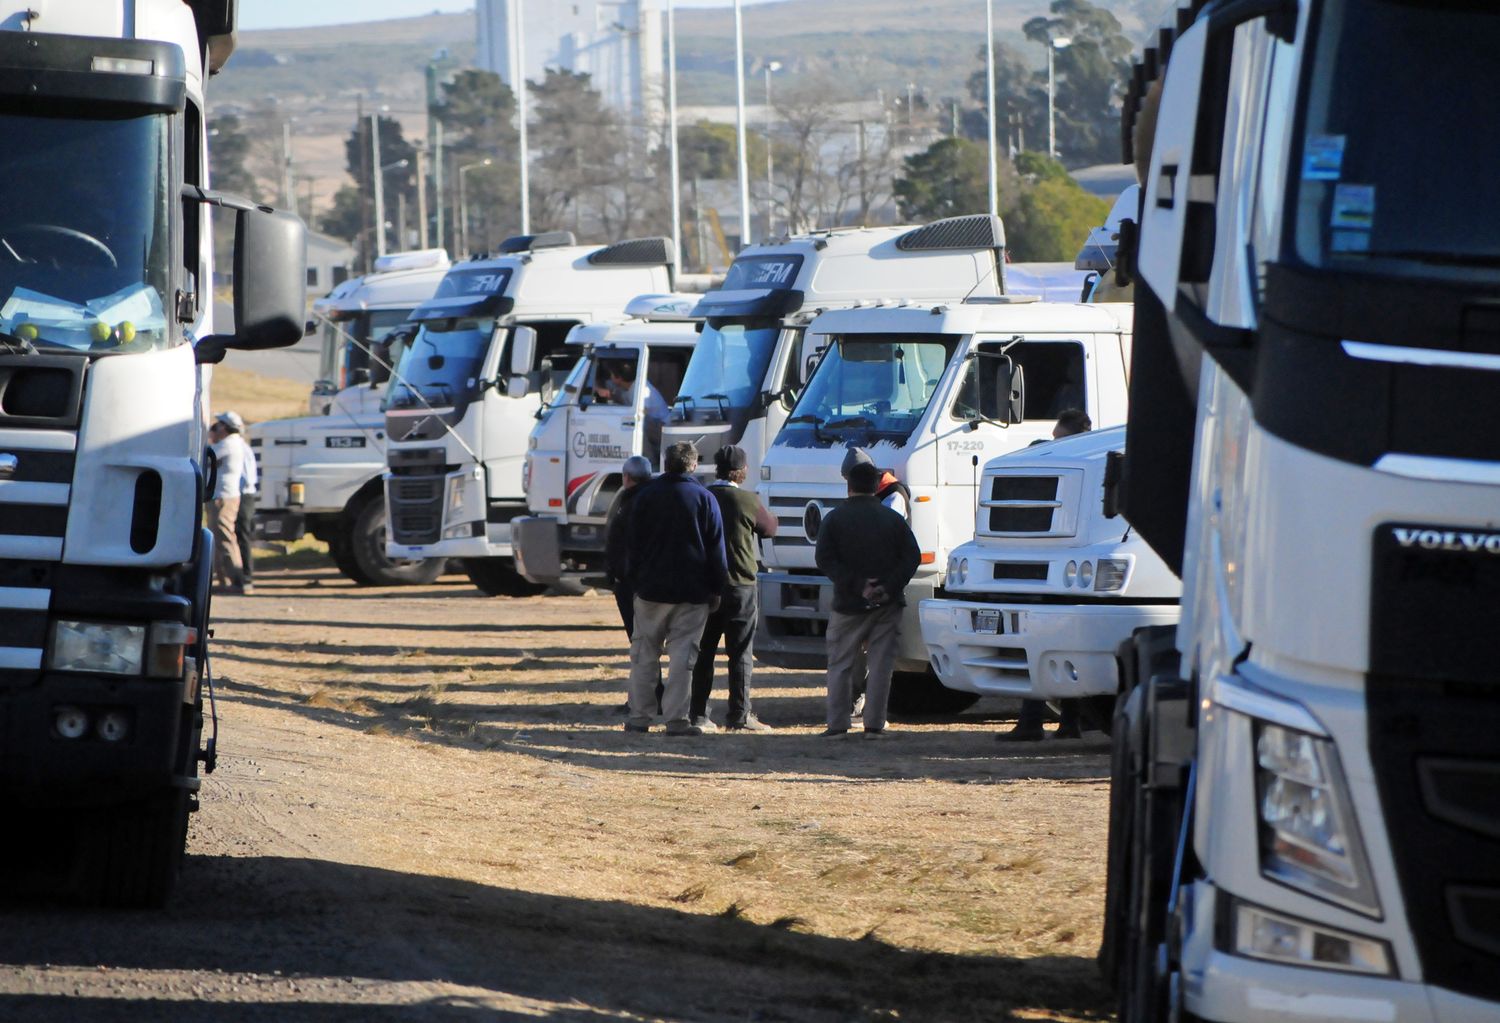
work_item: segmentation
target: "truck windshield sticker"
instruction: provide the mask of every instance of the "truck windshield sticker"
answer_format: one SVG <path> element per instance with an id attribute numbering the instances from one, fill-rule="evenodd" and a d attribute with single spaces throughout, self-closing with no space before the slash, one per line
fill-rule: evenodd
<path id="1" fill-rule="evenodd" d="M 771 257 L 767 256 L 743 257 L 735 260 L 726 275 L 722 290 L 729 291 L 760 289 L 784 290 L 792 287 L 804 258 L 797 254 Z"/>
<path id="2" fill-rule="evenodd" d="M 1308 139 L 1305 152 L 1303 179 L 1310 180 L 1338 181 L 1341 176 L 1347 137 L 1343 135 L 1315 135 Z"/>
<path id="3" fill-rule="evenodd" d="M 1373 230 L 1376 204 L 1376 189 L 1374 185 L 1352 184 L 1339 184 L 1336 188 L 1333 202 L 1331 227 L 1367 231 Z"/>

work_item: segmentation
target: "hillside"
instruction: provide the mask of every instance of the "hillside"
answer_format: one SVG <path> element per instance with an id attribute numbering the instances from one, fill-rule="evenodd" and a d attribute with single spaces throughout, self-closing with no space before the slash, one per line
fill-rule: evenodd
<path id="1" fill-rule="evenodd" d="M 301 193 L 310 189 L 320 207 L 345 179 L 343 143 L 359 111 L 381 110 L 401 121 L 409 138 L 426 132 L 424 68 L 439 51 L 446 51 L 450 68 L 471 65 L 476 50 L 473 14 L 459 13 L 309 29 L 244 32 L 227 71 L 209 86 L 212 113 L 237 112 L 258 137 L 254 160 L 260 173 L 274 180 L 279 173 L 282 122 L 291 122 L 293 159 Z M 768 59 L 783 63 L 776 89 L 794 89 L 803 83 L 832 84 L 862 96 L 903 92 L 910 83 L 934 105 L 947 97 L 967 97 L 966 79 L 982 66 L 978 55 L 983 39 L 983 5 L 977 0 L 784 0 L 745 8 L 747 61 L 755 68 Z M 678 12 L 679 100 L 684 107 L 734 102 L 732 12 L 727 9 L 685 9 Z M 1048 0 L 995 0 L 997 38 L 1040 64 L 1041 48 L 1024 40 L 1019 29 L 1027 19 L 1047 12 Z M 1168 0 L 1097 0 L 1117 14 L 1129 36 L 1143 38 Z M 752 103 L 762 94 L 752 87 Z"/>

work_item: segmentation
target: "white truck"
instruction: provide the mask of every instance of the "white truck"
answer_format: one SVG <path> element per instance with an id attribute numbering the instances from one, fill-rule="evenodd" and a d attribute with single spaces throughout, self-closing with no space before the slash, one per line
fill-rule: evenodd
<path id="1" fill-rule="evenodd" d="M 89 900 L 136 907 L 165 901 L 179 872 L 190 811 L 196 808 L 200 765 L 212 770 L 215 740 L 203 738 L 213 537 L 201 524 L 214 463 L 205 453 L 203 363 L 219 362 L 227 350 L 281 347 L 301 338 L 305 312 L 305 231 L 296 217 L 209 191 L 203 86 L 233 51 L 234 5 L 230 0 L 98 0 L 92 3 L 34 0 L 6 8 L 0 22 L 0 120 L 11 145 L 0 196 L 0 616 L 0 796 L 6 809 L 7 858 L 66 878 Z M 213 333 L 210 206 L 235 215 L 234 335 Z"/>
<path id="2" fill-rule="evenodd" d="M 1119 515 L 1114 484 L 1124 449 L 1124 426 L 1063 438 L 995 458 L 984 466 L 973 539 L 950 552 L 942 596 L 919 602 L 920 629 L 936 676 L 947 687 L 967 693 L 1040 699 L 1099 698 L 1099 718 L 1110 719 L 1121 678 L 1117 650 L 1140 629 L 1176 625 L 1181 585 L 1165 564 Z"/>
<path id="3" fill-rule="evenodd" d="M 1143 184 L 1137 253 L 1120 262 L 1135 280 L 1137 312 L 1123 513 L 1184 582 L 1177 630 L 1141 633 L 1130 652 L 1135 683 L 1116 717 L 1103 966 L 1119 987 L 1121 1020 L 1470 1022 L 1500 1019 L 1500 602 L 1500 250 L 1500 195 L 1492 183 L 1497 141 L 1482 114 L 1500 91 L 1500 5 L 1449 0 L 1243 0 L 1182 6 L 1139 62 L 1124 108 Z"/>
<path id="4" fill-rule="evenodd" d="M 815 541 L 823 516 L 846 501 L 846 486 L 840 470 L 849 446 L 865 447 L 880 468 L 891 472 L 911 490 L 910 520 L 922 553 L 922 566 L 905 594 L 907 609 L 890 706 L 898 713 L 967 706 L 975 697 L 943 687 L 932 674 L 917 618 L 917 604 L 943 586 L 951 550 L 972 538 L 979 465 L 998 455 L 1050 437 L 1059 411 L 1082 407 L 1096 424 L 1113 425 L 1125 420 L 1132 314 L 1130 306 L 1039 301 L 1033 296 L 1001 296 L 952 304 L 893 304 L 823 313 L 808 326 L 798 361 L 817 368 L 761 465 L 758 493 L 779 522 L 778 536 L 761 542 L 763 571 L 759 577 L 760 624 L 755 646 L 756 658 L 781 667 L 820 667 L 826 664 L 824 636 L 831 607 L 832 584 L 816 570 Z"/>
<path id="5" fill-rule="evenodd" d="M 515 570 L 510 522 L 527 512 L 521 477 L 530 434 L 539 410 L 568 374 L 579 352 L 565 343 L 568 333 L 580 324 L 620 317 L 628 303 L 639 295 L 671 293 L 677 258 L 669 239 L 632 239 L 606 246 L 579 246 L 569 232 L 511 238 L 497 255 L 456 264 L 447 274 L 434 297 L 411 315 L 421 328 L 399 363 L 386 403 L 388 556 L 408 559 L 461 558 L 471 580 L 487 595 L 515 595 L 541 591 Z"/>
<path id="6" fill-rule="evenodd" d="M 580 353 L 562 389 L 542 411 L 531 433 L 522 479 L 530 514 L 512 521 L 512 537 L 517 568 L 530 582 L 551 586 L 567 581 L 603 586 L 605 519 L 622 483 L 621 466 L 626 458 L 640 453 L 658 465 L 665 415 L 679 388 L 700 334 L 690 314 L 697 297 L 681 295 L 649 295 L 636 298 L 625 310 L 632 320 L 581 325 L 571 331 L 566 342 Z M 617 394 L 610 380 L 632 382 Z"/>
<path id="7" fill-rule="evenodd" d="M 320 374 L 310 396 L 310 416 L 256 424 L 249 429 L 260 472 L 257 532 L 268 540 L 295 540 L 308 532 L 327 543 L 332 559 L 344 575 L 361 585 L 428 584 L 443 574 L 444 559 L 391 559 L 386 552 L 384 396 L 389 386 L 389 370 L 371 351 L 404 325 L 416 307 L 432 297 L 451 264 L 446 253 L 441 248 L 377 257 L 374 273 L 348 280 L 313 305 L 314 321 L 320 324 Z"/>
<path id="8" fill-rule="evenodd" d="M 759 466 L 803 388 L 812 367 L 800 356 L 806 326 L 820 311 L 870 304 L 896 296 L 924 302 L 959 301 L 968 296 L 995 296 L 1004 291 L 1004 233 L 999 219 L 967 215 L 920 227 L 849 228 L 818 231 L 747 247 L 736 257 L 719 289 L 704 296 L 692 313 L 705 324 L 664 433 L 663 444 L 693 440 L 704 457 L 703 473 L 713 472 L 709 454 L 726 444 L 737 444 L 747 452 L 750 488 L 757 486 Z"/>

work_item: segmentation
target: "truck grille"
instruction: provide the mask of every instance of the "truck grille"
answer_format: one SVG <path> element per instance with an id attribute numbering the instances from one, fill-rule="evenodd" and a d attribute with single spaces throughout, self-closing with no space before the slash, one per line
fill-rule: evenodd
<path id="1" fill-rule="evenodd" d="M 825 519 L 831 512 L 840 507 L 846 502 L 846 498 L 771 496 L 767 502 L 768 508 L 777 519 L 778 532 L 771 545 L 780 548 L 808 548 L 816 542 L 809 538 L 807 531 L 808 506 L 815 503 L 820 509 L 819 520 Z"/>
<path id="2" fill-rule="evenodd" d="M 1423 528 L 1386 525 L 1376 530 L 1373 546 L 1370 661 L 1376 672 L 1367 678 L 1368 745 L 1406 912 L 1426 981 L 1476 998 L 1500 999 L 1500 761 L 1495 738 L 1500 732 L 1500 671 L 1490 643 L 1500 602 L 1500 557 L 1447 542 L 1442 530 L 1432 548 L 1398 542 L 1398 534 Z"/>
<path id="3" fill-rule="evenodd" d="M 442 521 L 442 505 L 444 477 L 409 477 L 395 477 L 389 484 L 388 491 L 391 537 L 396 544 L 421 545 L 435 543 L 439 540 Z"/>
<path id="4" fill-rule="evenodd" d="M 1056 476 L 1024 476 L 998 475 L 991 478 L 988 499 L 981 503 L 988 511 L 988 531 L 997 534 L 1048 534 L 1054 531 L 1055 513 L 1062 507 L 1058 498 L 1060 478 Z"/>

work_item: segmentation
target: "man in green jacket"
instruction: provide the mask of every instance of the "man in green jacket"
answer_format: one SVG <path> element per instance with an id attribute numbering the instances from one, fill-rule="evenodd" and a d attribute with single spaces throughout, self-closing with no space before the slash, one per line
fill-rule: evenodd
<path id="1" fill-rule="evenodd" d="M 817 567 L 833 582 L 834 592 L 827 634 L 827 726 L 824 736 L 846 735 L 851 725 L 851 696 L 858 653 L 864 648 L 868 663 L 868 685 L 863 720 L 866 737 L 878 736 L 885 731 L 887 702 L 901 628 L 904 591 L 920 565 L 920 549 L 904 516 L 882 505 L 876 496 L 881 474 L 872 463 L 852 465 L 847 479 L 849 500 L 824 519 L 817 534 L 816 557 Z"/>

